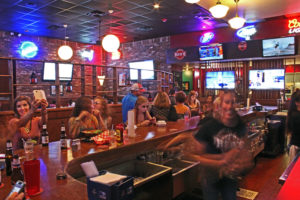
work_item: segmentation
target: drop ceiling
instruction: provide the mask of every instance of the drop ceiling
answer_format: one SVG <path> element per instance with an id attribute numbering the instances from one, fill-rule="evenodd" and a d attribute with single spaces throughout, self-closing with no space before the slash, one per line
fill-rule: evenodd
<path id="1" fill-rule="evenodd" d="M 97 43 L 102 36 L 108 33 L 113 33 L 119 36 L 122 41 L 132 41 L 196 31 L 228 26 L 227 20 L 235 15 L 235 5 L 233 0 L 221 0 L 222 4 L 230 5 L 230 9 L 229 13 L 225 19 L 213 19 L 208 10 L 212 6 L 218 1 L 216 0 L 202 0 L 197 4 L 189 4 L 182 0 L 160 0 L 160 8 L 157 10 L 153 9 L 153 4 L 154 0 L 0 0 L 0 30 L 8 31 L 25 35 L 43 36 L 48 37 L 64 39 L 65 35 L 65 30 L 63 25 L 67 24 L 66 34 L 71 41 L 76 41 L 86 43 Z M 300 13 L 300 1 L 288 0 L 240 0 L 239 5 L 239 15 L 245 17 L 248 22 L 256 22 L 279 16 L 284 16 L 291 14 Z M 113 10 L 112 14 L 107 13 L 109 9 Z"/>

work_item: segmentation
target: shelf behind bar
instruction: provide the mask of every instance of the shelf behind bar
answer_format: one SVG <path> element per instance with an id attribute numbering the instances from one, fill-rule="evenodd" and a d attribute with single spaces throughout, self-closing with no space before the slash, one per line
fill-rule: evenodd
<path id="1" fill-rule="evenodd" d="M 97 91 L 97 93 L 114 93 L 116 91 Z"/>
<path id="2" fill-rule="evenodd" d="M 55 84 L 13 84 L 13 86 L 50 86 Z"/>
<path id="3" fill-rule="evenodd" d="M 12 75 L 0 75 L 0 77 L 12 77 Z"/>
<path id="4" fill-rule="evenodd" d="M 0 95 L 11 95 L 13 93 L 0 93 Z"/>

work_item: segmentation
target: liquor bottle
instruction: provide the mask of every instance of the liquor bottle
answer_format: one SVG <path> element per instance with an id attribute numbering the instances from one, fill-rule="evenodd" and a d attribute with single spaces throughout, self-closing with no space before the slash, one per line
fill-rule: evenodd
<path id="1" fill-rule="evenodd" d="M 12 171 L 12 167 L 11 162 L 12 164 L 13 157 L 12 142 L 9 140 L 7 140 L 6 145 L 5 164 L 6 162 L 6 175 L 9 176 L 11 175 Z"/>
<path id="2" fill-rule="evenodd" d="M 123 124 L 119 124 L 115 126 L 117 127 L 115 129 L 116 135 L 116 141 L 118 145 L 124 144 L 123 143 L 123 132 L 124 128 Z"/>
<path id="3" fill-rule="evenodd" d="M 13 156 L 12 168 L 13 168 L 11 176 L 11 184 L 14 185 L 15 185 L 15 183 L 19 180 L 24 181 L 24 177 L 20 164 L 19 156 L 17 154 Z"/>
<path id="4" fill-rule="evenodd" d="M 67 138 L 66 137 L 65 126 L 63 122 L 61 124 L 61 132 L 60 139 L 61 145 L 61 149 L 67 149 Z"/>
<path id="5" fill-rule="evenodd" d="M 49 138 L 47 130 L 47 125 L 45 124 L 43 124 L 42 137 L 41 135 L 42 142 L 42 146 L 48 146 L 49 140 Z"/>
<path id="6" fill-rule="evenodd" d="M 35 73 L 33 71 L 30 78 L 30 83 L 33 84 L 37 84 L 37 77 Z"/>

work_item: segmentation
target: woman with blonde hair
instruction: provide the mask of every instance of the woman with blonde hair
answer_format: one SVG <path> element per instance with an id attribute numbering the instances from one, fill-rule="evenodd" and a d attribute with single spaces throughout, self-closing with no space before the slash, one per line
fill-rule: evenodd
<path id="1" fill-rule="evenodd" d="M 139 96 L 135 104 L 135 108 L 133 109 L 135 118 L 135 123 L 138 127 L 142 126 L 146 126 L 157 123 L 156 122 L 156 118 L 151 116 L 148 111 L 149 103 L 148 99 L 147 98 L 143 96 Z"/>
<path id="2" fill-rule="evenodd" d="M 94 106 L 93 113 L 96 117 L 100 125 L 103 129 L 107 129 L 111 127 L 112 123 L 112 119 L 110 111 L 108 107 L 107 100 L 103 98 L 98 96 L 97 98 L 96 96 L 93 102 Z"/>
<path id="3" fill-rule="evenodd" d="M 166 92 L 159 92 L 154 99 L 152 109 L 151 107 L 150 114 L 153 116 L 158 120 L 172 121 L 176 121 L 178 119 L 176 111 L 173 105 L 172 106 L 169 97 Z"/>
<path id="4" fill-rule="evenodd" d="M 200 114 L 200 102 L 197 98 L 198 94 L 197 92 L 192 90 L 189 94 L 187 100 L 187 104 L 190 109 L 191 113 L 191 116 L 196 116 Z"/>

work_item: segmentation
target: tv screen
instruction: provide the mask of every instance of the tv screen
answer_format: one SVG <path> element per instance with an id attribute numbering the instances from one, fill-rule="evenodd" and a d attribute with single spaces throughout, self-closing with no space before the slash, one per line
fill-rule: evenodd
<path id="1" fill-rule="evenodd" d="M 206 89 L 234 89 L 235 87 L 235 75 L 234 71 L 219 71 L 215 72 L 207 72 L 206 75 Z"/>
<path id="2" fill-rule="evenodd" d="M 73 68 L 73 64 L 71 64 L 59 63 L 59 77 L 60 81 L 71 81 L 72 79 Z M 43 76 L 43 81 L 55 81 L 56 73 L 55 67 L 55 63 L 46 62 L 44 63 Z"/>
<path id="3" fill-rule="evenodd" d="M 200 46 L 199 48 L 200 60 L 210 60 L 219 59 L 223 59 L 223 51 L 222 44 L 213 44 L 215 45 L 204 46 Z"/>
<path id="4" fill-rule="evenodd" d="M 284 89 L 284 69 L 270 69 L 266 70 L 250 70 L 249 73 L 249 89 Z"/>
<path id="5" fill-rule="evenodd" d="M 150 80 L 154 80 L 154 64 L 153 60 L 144 60 L 146 61 L 129 62 L 130 74 L 130 79 L 133 80 L 137 80 L 138 78 L 138 70 L 135 69 L 142 69 L 141 72 L 141 79 Z M 148 71 L 151 70 L 153 71 Z"/>
<path id="6" fill-rule="evenodd" d="M 263 49 L 263 56 L 267 57 L 268 56 L 275 56 L 294 55 L 295 53 L 295 37 L 284 37 L 286 38 L 281 38 L 267 39 L 263 40 L 263 45 L 262 43 Z"/>

